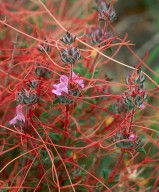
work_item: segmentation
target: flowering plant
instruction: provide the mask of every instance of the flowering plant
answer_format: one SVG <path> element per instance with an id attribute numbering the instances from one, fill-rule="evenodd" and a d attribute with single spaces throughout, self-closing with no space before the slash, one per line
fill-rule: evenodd
<path id="1" fill-rule="evenodd" d="M 157 72 L 146 63 L 147 55 L 142 59 L 132 50 L 132 44 L 129 40 L 127 34 L 122 38 L 115 26 L 121 19 L 116 20 L 117 16 L 115 9 L 114 0 L 90 0 L 84 1 L 60 0 L 17 1 L 13 0 L 1 1 L 1 8 L 0 23 L 1 27 L 0 36 L 0 82 L 0 96 L 1 100 L 0 107 L 0 161 L 0 191 L 7 192 L 78 192 L 153 191 L 158 191 L 158 168 L 159 158 L 158 152 L 159 148 L 158 139 L 159 135 L 158 128 L 158 84 L 154 77 L 158 77 Z M 131 53 L 131 58 L 127 56 L 127 52 Z M 124 58 L 129 58 L 123 62 Z M 138 62 L 133 62 L 133 58 Z"/>

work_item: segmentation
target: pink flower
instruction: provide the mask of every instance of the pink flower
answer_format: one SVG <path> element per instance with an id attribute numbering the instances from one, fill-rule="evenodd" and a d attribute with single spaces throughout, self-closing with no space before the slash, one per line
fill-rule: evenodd
<path id="1" fill-rule="evenodd" d="M 60 96 L 62 95 L 62 92 L 66 92 L 64 93 L 68 94 L 68 77 L 64 75 L 63 74 L 60 78 L 60 82 L 59 84 L 55 84 L 53 85 L 54 89 L 52 91 L 55 95 Z M 83 80 L 77 75 L 73 72 L 72 77 L 72 81 L 80 86 L 82 87 L 80 88 L 84 88 Z"/>
<path id="2" fill-rule="evenodd" d="M 15 125 L 19 119 L 19 121 L 21 121 L 25 122 L 25 117 L 22 111 L 22 105 L 18 105 L 16 108 L 16 114 L 17 114 L 13 119 L 9 121 L 9 124 L 11 124 Z"/>
<path id="3" fill-rule="evenodd" d="M 82 79 L 77 75 L 73 72 L 72 77 L 72 81 L 76 83 L 80 86 L 82 87 L 80 88 L 84 88 L 83 79 Z"/>
<path id="4" fill-rule="evenodd" d="M 144 109 L 145 107 L 144 103 L 142 103 L 139 107 L 140 109 Z"/>
<path id="5" fill-rule="evenodd" d="M 51 91 L 56 95 L 61 96 L 63 91 L 64 92 L 67 94 L 68 94 L 68 86 L 67 88 L 68 84 L 68 77 L 64 75 L 63 74 L 60 78 L 60 83 L 59 84 L 55 84 L 53 85 L 54 89 Z"/>
<path id="6" fill-rule="evenodd" d="M 131 133 L 129 137 L 130 140 L 134 140 L 136 137 L 134 133 Z"/>

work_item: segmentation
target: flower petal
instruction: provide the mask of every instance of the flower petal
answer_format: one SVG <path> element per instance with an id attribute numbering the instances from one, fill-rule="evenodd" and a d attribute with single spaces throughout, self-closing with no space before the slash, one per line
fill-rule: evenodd
<path id="1" fill-rule="evenodd" d="M 18 105 L 16 108 L 17 119 L 21 121 L 25 122 L 25 117 L 22 111 L 22 107 L 24 107 L 22 105 Z"/>
<path id="2" fill-rule="evenodd" d="M 60 80 L 60 82 L 66 84 L 64 85 L 68 85 L 68 77 L 64 75 L 61 75 Z"/>
<path id="3" fill-rule="evenodd" d="M 17 122 L 17 116 L 15 117 L 11 120 L 10 119 L 9 123 L 11 126 L 13 124 L 14 126 Z"/>
<path id="4" fill-rule="evenodd" d="M 52 92 L 56 95 L 61 96 L 61 92 L 60 92 L 56 90 L 52 90 Z"/>
<path id="5" fill-rule="evenodd" d="M 61 90 L 61 92 L 64 92 L 68 94 L 68 88 L 67 87 L 63 87 Z"/>

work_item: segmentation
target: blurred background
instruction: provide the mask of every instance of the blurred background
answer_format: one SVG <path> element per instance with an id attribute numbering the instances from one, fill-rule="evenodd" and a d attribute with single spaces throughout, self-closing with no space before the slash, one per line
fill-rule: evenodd
<path id="1" fill-rule="evenodd" d="M 136 45 L 134 47 L 133 45 L 133 49 L 142 59 L 145 57 L 145 53 L 148 51 L 149 55 L 146 61 L 145 61 L 147 65 L 157 72 L 159 73 L 159 38 L 159 0 L 128 0 L 130 1 L 124 0 L 117 0 L 114 6 L 117 14 L 117 19 L 116 23 L 115 28 L 121 38 L 123 38 L 126 32 L 127 34 L 128 32 L 128 40 L 129 40 Z M 138 62 L 137 61 L 124 47 L 120 53 L 120 56 L 118 54 L 118 58 L 120 57 L 120 60 L 126 63 L 128 63 L 135 66 Z M 157 79 L 155 79 L 159 84 L 159 82 L 158 78 L 154 77 Z"/>

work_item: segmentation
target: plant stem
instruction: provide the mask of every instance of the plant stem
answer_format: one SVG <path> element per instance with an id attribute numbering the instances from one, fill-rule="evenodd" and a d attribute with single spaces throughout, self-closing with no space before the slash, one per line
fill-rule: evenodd
<path id="1" fill-rule="evenodd" d="M 28 120 L 27 122 L 29 115 L 29 107 L 27 104 L 25 109 L 26 111 L 25 117 L 26 115 L 26 124 L 28 124 Z M 22 170 L 24 168 L 26 163 L 26 159 L 25 156 L 23 156 L 22 161 L 21 165 L 22 163 Z M 21 173 L 21 182 L 22 182 L 25 175 L 25 168 Z M 24 152 L 27 152 L 27 142 L 24 142 L 23 145 L 24 146 L 23 149 Z M 20 192 L 23 192 L 25 190 L 22 188 L 21 187 Z M 22 129 L 21 131 L 23 131 Z"/>
<path id="2" fill-rule="evenodd" d="M 128 133 L 130 133 L 132 129 L 132 125 L 134 118 L 134 111 L 135 113 L 134 107 L 131 112 L 130 127 L 129 125 Z"/>
<path id="3" fill-rule="evenodd" d="M 72 81 L 73 68 L 73 64 L 71 64 L 70 69 L 70 81 Z"/>
<path id="4" fill-rule="evenodd" d="M 65 124 L 64 129 L 66 133 L 68 133 L 68 129 L 69 119 L 69 105 L 66 105 L 66 111 L 65 120 Z"/>

